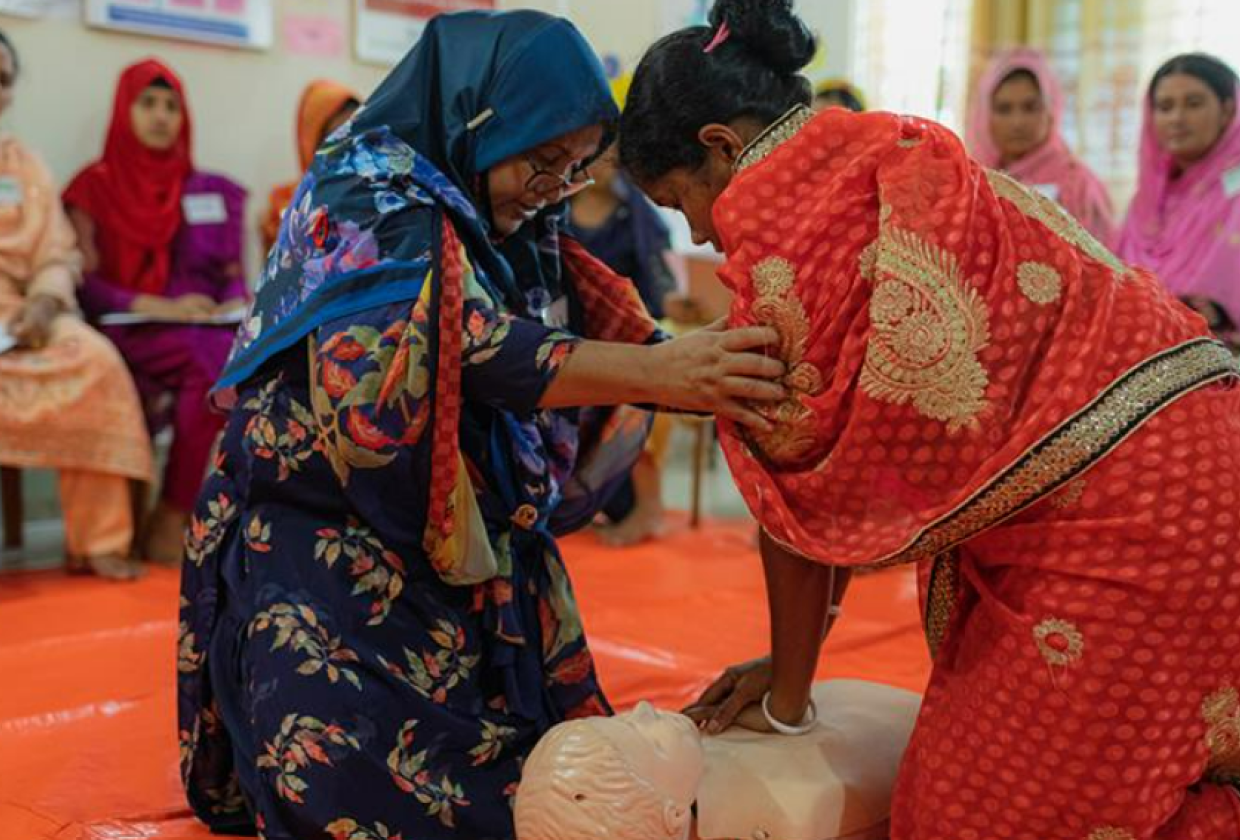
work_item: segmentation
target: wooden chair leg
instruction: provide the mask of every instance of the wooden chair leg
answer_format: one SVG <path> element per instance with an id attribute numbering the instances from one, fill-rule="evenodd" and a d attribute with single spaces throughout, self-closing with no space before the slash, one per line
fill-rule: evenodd
<path id="1" fill-rule="evenodd" d="M 707 444 L 710 438 L 711 423 L 706 422 L 696 422 L 694 426 L 694 436 L 691 484 L 691 499 L 690 526 L 695 529 L 701 526 L 701 504 L 703 477 L 706 466 Z"/>
<path id="2" fill-rule="evenodd" d="M 4 533 L 4 549 L 20 549 L 24 543 L 23 523 L 24 517 L 24 503 L 22 491 L 21 469 L 9 467 L 0 467 L 0 506 L 2 506 L 2 517 Z"/>
<path id="3" fill-rule="evenodd" d="M 133 529 L 133 543 L 130 549 L 131 556 L 136 556 L 140 549 L 144 535 L 148 510 L 148 499 L 150 486 L 147 482 L 132 478 L 129 483 Z"/>

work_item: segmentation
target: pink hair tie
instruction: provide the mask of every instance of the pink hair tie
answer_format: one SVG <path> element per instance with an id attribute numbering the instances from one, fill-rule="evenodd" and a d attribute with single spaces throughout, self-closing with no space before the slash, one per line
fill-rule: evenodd
<path id="1" fill-rule="evenodd" d="M 727 21 L 724 20 L 710 42 L 706 46 L 703 51 L 706 55 L 711 53 L 727 41 L 731 34 Z"/>

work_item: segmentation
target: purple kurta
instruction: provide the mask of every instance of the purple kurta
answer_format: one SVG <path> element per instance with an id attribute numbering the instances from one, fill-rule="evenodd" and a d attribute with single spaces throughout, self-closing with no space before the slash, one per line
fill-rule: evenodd
<path id="1" fill-rule="evenodd" d="M 154 433 L 171 423 L 175 435 L 163 484 L 162 500 L 184 511 L 192 510 L 214 439 L 224 420 L 208 409 L 206 394 L 223 369 L 235 331 L 228 327 L 146 325 L 102 328 L 104 333 L 116 344 L 131 369 L 143 401 L 149 429 Z M 215 195 L 222 199 L 225 217 L 218 221 L 209 211 L 195 223 L 185 219 L 173 245 L 171 277 L 163 296 L 171 298 L 200 293 L 220 303 L 248 296 L 242 264 L 246 190 L 219 174 L 194 172 L 184 184 L 185 199 Z M 83 307 L 92 321 L 107 313 L 128 312 L 137 294 L 114 284 L 97 272 L 87 275 L 79 294 Z"/>

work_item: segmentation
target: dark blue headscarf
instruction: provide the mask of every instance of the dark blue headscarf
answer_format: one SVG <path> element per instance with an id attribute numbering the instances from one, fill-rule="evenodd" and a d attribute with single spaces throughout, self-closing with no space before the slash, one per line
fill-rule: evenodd
<path id="1" fill-rule="evenodd" d="M 491 240 L 481 176 L 498 163 L 572 131 L 600 124 L 610 130 L 619 117 L 601 63 L 572 23 L 535 11 L 450 13 L 433 19 L 419 42 L 383 82 L 356 116 L 326 141 L 297 190 L 231 358 L 214 393 L 217 405 L 230 406 L 236 388 L 256 373 L 267 360 L 297 343 L 318 326 L 374 307 L 418 298 L 428 274 L 437 269 L 444 214 L 466 247 L 479 279 L 495 296 L 520 313 L 530 292 L 558 281 L 559 261 L 556 226 L 561 208 L 550 209 L 497 247 Z"/>

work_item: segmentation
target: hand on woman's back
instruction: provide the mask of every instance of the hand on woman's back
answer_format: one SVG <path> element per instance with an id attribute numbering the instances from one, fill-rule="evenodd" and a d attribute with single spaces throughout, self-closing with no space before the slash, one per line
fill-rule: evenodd
<path id="1" fill-rule="evenodd" d="M 779 343 L 779 334 L 770 327 L 750 327 L 728 330 L 722 320 L 652 349 L 659 357 L 654 369 L 658 372 L 659 402 L 665 406 L 716 414 L 747 426 L 768 429 L 770 425 L 750 404 L 756 402 L 779 402 L 787 397 L 786 389 L 779 382 L 785 371 L 783 363 L 770 356 L 771 348 Z"/>

